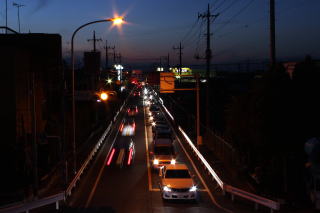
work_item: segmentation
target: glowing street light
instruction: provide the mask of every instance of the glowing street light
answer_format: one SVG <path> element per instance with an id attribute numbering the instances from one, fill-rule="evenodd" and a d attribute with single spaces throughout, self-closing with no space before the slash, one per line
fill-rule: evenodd
<path id="1" fill-rule="evenodd" d="M 104 101 L 106 101 L 108 98 L 108 94 L 104 92 L 103 91 L 100 95 L 100 99 Z"/>
<path id="2" fill-rule="evenodd" d="M 71 42 L 71 50 L 72 76 L 72 135 L 73 159 L 73 171 L 75 175 L 77 169 L 76 166 L 76 153 L 75 134 L 75 88 L 74 67 L 75 62 L 74 55 L 74 38 L 77 32 L 81 29 L 89 25 L 96 24 L 94 23 L 109 22 L 113 22 L 114 25 L 121 25 L 123 22 L 124 18 L 122 17 L 117 17 L 113 18 L 98 20 L 90 22 L 87 23 L 82 25 L 75 30 L 72 35 Z"/>
<path id="3" fill-rule="evenodd" d="M 113 18 L 113 20 L 112 20 L 114 25 L 121 25 L 123 22 L 123 17 L 116 17 L 118 18 Z"/>

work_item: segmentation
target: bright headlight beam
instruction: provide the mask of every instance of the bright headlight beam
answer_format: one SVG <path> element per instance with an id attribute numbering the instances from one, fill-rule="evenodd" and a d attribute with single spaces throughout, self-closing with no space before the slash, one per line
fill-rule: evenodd
<path id="1" fill-rule="evenodd" d="M 191 192 L 193 192 L 197 190 L 197 187 L 196 186 L 192 186 L 189 190 Z"/>
<path id="2" fill-rule="evenodd" d="M 164 185 L 163 190 L 168 192 L 171 191 L 171 188 L 170 188 L 166 186 L 165 187 Z"/>

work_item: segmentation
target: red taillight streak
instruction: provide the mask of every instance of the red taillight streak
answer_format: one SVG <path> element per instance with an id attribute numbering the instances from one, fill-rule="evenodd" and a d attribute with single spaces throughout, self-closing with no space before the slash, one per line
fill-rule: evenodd
<path id="1" fill-rule="evenodd" d="M 138 109 L 136 107 L 136 113 L 138 113 Z"/>
<path id="2" fill-rule="evenodd" d="M 115 152 L 115 149 L 113 148 L 107 163 L 108 167 L 109 166 L 111 162 Z"/>
<path id="3" fill-rule="evenodd" d="M 122 132 L 124 125 L 123 123 L 120 128 L 120 132 Z"/>
<path id="4" fill-rule="evenodd" d="M 132 156 L 132 151 L 133 151 L 131 147 L 129 154 L 128 160 L 127 164 L 130 165 L 131 164 Z"/>

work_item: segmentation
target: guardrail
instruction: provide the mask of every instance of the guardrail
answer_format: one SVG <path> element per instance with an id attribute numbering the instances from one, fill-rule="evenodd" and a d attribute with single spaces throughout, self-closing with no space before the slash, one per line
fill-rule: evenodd
<path id="1" fill-rule="evenodd" d="M 234 201 L 234 196 L 236 195 L 245 199 L 254 201 L 255 203 L 255 207 L 256 211 L 258 209 L 258 205 L 260 204 L 264 206 L 268 207 L 271 209 L 271 212 L 273 212 L 272 210 L 276 210 L 280 210 L 280 206 L 279 202 L 276 202 L 272 200 L 265 198 L 243 190 L 229 185 L 225 185 L 225 191 L 230 193 L 232 201 Z"/>
<path id="2" fill-rule="evenodd" d="M 113 123 L 116 119 L 119 114 L 122 110 L 126 103 L 128 98 L 126 98 L 123 103 L 119 110 L 116 114 L 113 119 L 109 124 L 107 128 L 103 134 L 100 138 L 95 146 L 79 170 L 74 178 L 69 185 L 65 191 L 54 195 L 50 196 L 37 200 L 32 201 L 27 203 L 23 203 L 23 202 L 16 204 L 16 203 L 6 207 L 0 209 L 0 213 L 14 213 L 27 212 L 27 213 L 31 210 L 44 206 L 54 203 L 55 203 L 56 207 L 56 210 L 59 210 L 59 202 L 66 199 L 67 197 L 71 195 L 72 191 L 72 190 L 80 179 L 80 177 L 85 169 L 100 147 L 106 136 L 109 132 L 111 128 Z"/>
<path id="3" fill-rule="evenodd" d="M 181 133 L 184 137 L 187 142 L 192 149 L 192 150 L 207 170 L 212 177 L 218 184 L 223 191 L 223 193 L 227 192 L 231 194 L 231 198 L 233 202 L 235 198 L 235 196 L 238 196 L 247 200 L 249 200 L 255 203 L 255 208 L 257 211 L 259 204 L 268 207 L 272 213 L 275 210 L 280 210 L 280 203 L 260 196 L 254 194 L 226 184 L 221 180 L 217 174 L 199 151 L 191 140 L 188 136 L 180 126 L 178 126 L 178 128 Z M 170 117 L 173 122 L 174 118 L 167 108 L 165 107 L 164 102 L 159 96 L 159 101 L 169 117 Z"/>
<path id="4" fill-rule="evenodd" d="M 191 140 L 179 125 L 178 128 L 179 130 L 185 138 L 188 143 L 191 147 L 193 151 L 201 161 L 202 163 L 207 169 L 211 175 L 218 184 L 223 191 L 224 189 L 224 185 L 223 181 L 219 178 L 215 171 L 214 171 L 210 165 L 203 156 L 198 150 L 195 146 Z"/>
<path id="5" fill-rule="evenodd" d="M 111 128 L 112 124 L 112 122 L 111 121 L 108 127 L 105 131 L 101 137 L 98 141 L 94 148 L 91 152 L 88 157 L 79 170 L 74 178 L 69 185 L 66 190 L 66 197 L 71 195 L 72 189 L 77 185 L 75 184 L 79 181 L 82 174 L 85 169 L 100 147 L 107 134 L 108 134 Z"/>
<path id="6" fill-rule="evenodd" d="M 91 152 L 88 157 L 79 170 L 74 178 L 71 182 L 66 190 L 66 197 L 71 195 L 72 190 L 76 185 L 76 184 L 80 179 L 80 177 L 85 169 L 100 147 L 106 136 L 109 132 L 114 121 L 115 122 L 117 118 L 117 117 L 122 110 L 126 103 L 129 96 L 124 100 L 124 102 L 120 108 L 117 112 L 113 119 L 109 124 L 109 125 L 99 140 L 94 148 Z"/>
<path id="7" fill-rule="evenodd" d="M 54 203 L 55 203 L 56 207 L 56 210 L 59 210 L 59 201 L 63 200 L 65 199 L 64 192 L 61 192 L 61 193 L 37 200 L 32 201 L 27 203 L 24 203 L 16 204 L 12 206 L 0 209 L 0 213 L 14 213 L 27 212 L 27 213 L 31 210 L 37 208 Z"/>

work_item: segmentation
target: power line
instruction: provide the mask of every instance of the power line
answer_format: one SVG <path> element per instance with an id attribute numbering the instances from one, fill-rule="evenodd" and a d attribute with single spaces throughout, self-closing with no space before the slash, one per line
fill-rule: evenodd
<path id="1" fill-rule="evenodd" d="M 212 10 L 214 11 L 218 10 L 220 7 L 224 5 L 224 3 L 228 2 L 225 0 L 221 2 L 222 3 L 218 5 L 217 3 L 217 6 Z M 212 7 L 215 5 L 213 5 L 209 8 L 212 9 Z"/>
<path id="2" fill-rule="evenodd" d="M 233 19 L 234 19 L 247 9 L 254 1 L 255 0 L 250 0 L 249 2 L 236 13 L 227 21 L 225 25 L 221 25 L 223 26 L 217 28 L 215 32 L 216 33 L 220 31 L 226 27 L 227 25 L 231 23 Z"/>
<path id="3" fill-rule="evenodd" d="M 189 36 L 196 25 L 197 25 L 199 20 L 197 19 L 189 30 L 188 32 L 187 30 L 187 32 L 183 38 L 182 38 L 181 42 L 184 42 L 185 40 L 188 36 L 188 34 Z"/>
<path id="4" fill-rule="evenodd" d="M 232 4 L 230 4 L 225 8 L 221 11 L 220 12 L 220 13 L 224 13 L 225 12 L 229 9 L 237 2 L 240 2 L 237 0 L 232 0 L 234 1 L 230 3 Z"/>

